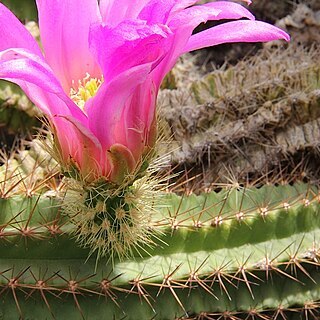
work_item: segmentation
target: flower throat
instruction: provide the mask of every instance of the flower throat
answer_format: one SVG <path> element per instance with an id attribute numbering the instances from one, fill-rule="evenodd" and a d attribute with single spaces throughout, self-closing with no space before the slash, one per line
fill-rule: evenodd
<path id="1" fill-rule="evenodd" d="M 70 91 L 70 95 L 71 99 L 75 102 L 80 109 L 84 110 L 84 108 L 86 101 L 95 95 L 103 82 L 103 77 L 99 79 L 95 78 L 91 78 L 91 76 L 87 73 L 85 77 L 81 80 L 78 81 L 78 84 L 77 89 L 73 89 L 77 86 L 72 87 Z"/>

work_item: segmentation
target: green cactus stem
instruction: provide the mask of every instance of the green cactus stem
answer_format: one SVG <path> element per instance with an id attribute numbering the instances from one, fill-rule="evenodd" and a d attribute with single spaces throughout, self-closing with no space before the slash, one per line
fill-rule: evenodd
<path id="1" fill-rule="evenodd" d="M 320 279 L 317 269 L 319 262 L 319 233 L 320 225 L 318 189 L 304 184 L 277 186 L 266 185 L 260 188 L 234 189 L 182 197 L 172 194 L 164 194 L 166 206 L 158 209 L 150 224 L 153 236 L 153 247 L 141 244 L 141 248 L 135 252 L 135 257 L 121 260 L 100 259 L 98 263 L 94 255 L 88 256 L 91 250 L 79 248 L 73 236 L 73 228 L 61 206 L 61 199 L 44 196 L 27 198 L 15 196 L 0 200 L 1 228 L 0 296 L 3 319 L 13 319 L 21 316 L 27 319 L 42 319 L 53 315 L 58 319 L 63 306 L 63 318 L 69 314 L 72 319 L 97 319 L 102 317 L 118 319 L 162 319 L 189 318 L 199 319 L 203 316 L 242 315 L 244 319 L 255 312 L 254 319 L 281 311 L 286 312 L 303 310 L 317 304 L 320 293 L 317 283 Z"/>

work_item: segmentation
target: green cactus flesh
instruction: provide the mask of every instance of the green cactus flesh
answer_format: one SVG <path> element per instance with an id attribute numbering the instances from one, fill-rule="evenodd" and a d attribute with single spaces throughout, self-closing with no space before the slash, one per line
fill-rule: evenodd
<path id="1" fill-rule="evenodd" d="M 287 312 L 292 316 L 314 314 L 320 295 L 318 266 L 319 262 L 319 236 L 320 222 L 319 189 L 303 184 L 279 186 L 266 185 L 260 188 L 238 188 L 198 195 L 180 196 L 173 194 L 162 194 L 160 202 L 167 204 L 157 209 L 150 224 L 153 245 L 141 243 L 139 249 L 134 252 L 134 256 L 120 260 L 102 259 L 98 261 L 94 255 L 89 256 L 90 249 L 80 248 L 76 242 L 72 225 L 58 198 L 51 198 L 45 195 L 28 197 L 14 196 L 0 199 L 1 220 L 0 225 L 0 319 L 16 319 L 20 316 L 26 319 L 122 319 L 173 319 L 177 318 L 196 319 L 225 319 L 260 319 L 276 319 L 275 315 Z"/>

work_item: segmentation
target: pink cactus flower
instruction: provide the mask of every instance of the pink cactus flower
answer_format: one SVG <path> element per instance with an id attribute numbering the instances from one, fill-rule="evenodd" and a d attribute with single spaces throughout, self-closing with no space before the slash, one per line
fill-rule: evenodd
<path id="1" fill-rule="evenodd" d="M 103 177 L 116 184 L 121 183 L 124 177 L 137 172 L 142 164 L 143 158 L 154 146 L 156 131 L 155 111 L 157 94 L 162 80 L 171 69 L 182 54 L 205 47 L 234 42 L 263 42 L 278 39 L 289 40 L 289 36 L 281 30 L 264 22 L 255 21 L 253 15 L 241 5 L 225 1 L 218 1 L 196 6 L 196 0 L 99 0 L 56 0 L 37 0 L 42 49 L 19 21 L 4 5 L 0 4 L 0 78 L 13 82 L 19 85 L 38 108 L 42 110 L 52 125 L 56 146 L 65 169 L 76 168 L 87 182 Z M 201 23 L 209 20 L 236 19 L 246 19 L 227 22 L 193 35 L 193 30 Z"/>

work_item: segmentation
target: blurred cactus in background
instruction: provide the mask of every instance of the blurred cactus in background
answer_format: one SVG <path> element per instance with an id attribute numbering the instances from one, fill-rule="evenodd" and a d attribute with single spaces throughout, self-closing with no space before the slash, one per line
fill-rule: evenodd
<path id="1" fill-rule="evenodd" d="M 34 0 L 2 0 L 1 2 L 14 12 L 18 18 L 22 21 L 26 22 L 31 21 L 36 21 L 38 16 L 37 11 L 36 4 Z"/>

